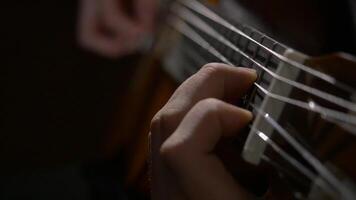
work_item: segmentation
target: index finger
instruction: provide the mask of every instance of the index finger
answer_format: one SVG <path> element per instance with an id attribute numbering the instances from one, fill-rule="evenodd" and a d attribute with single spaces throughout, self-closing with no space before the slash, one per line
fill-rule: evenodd
<path id="1" fill-rule="evenodd" d="M 153 121 L 158 120 L 159 122 L 161 117 L 165 117 L 165 122 L 168 128 L 165 132 L 173 132 L 187 112 L 199 101 L 208 98 L 215 98 L 227 101 L 232 101 L 242 96 L 250 88 L 257 77 L 256 71 L 248 68 L 234 67 L 219 63 L 211 63 L 206 65 L 198 72 L 183 83 L 175 92 L 167 103 L 158 113 Z"/>

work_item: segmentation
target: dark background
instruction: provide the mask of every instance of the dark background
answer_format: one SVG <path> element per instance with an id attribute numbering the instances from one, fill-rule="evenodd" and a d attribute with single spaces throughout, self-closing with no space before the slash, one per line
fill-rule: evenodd
<path id="1" fill-rule="evenodd" d="M 259 24 L 252 24 L 252 26 L 260 30 L 283 44 L 293 48 L 310 56 L 320 56 L 338 52 L 344 52 L 352 54 L 356 54 L 356 1 L 352 0 L 291 0 L 287 1 L 283 0 L 267 0 L 263 1 L 255 0 L 236 0 L 252 14 L 252 18 L 258 20 L 263 26 L 260 27 Z"/>
<path id="2" fill-rule="evenodd" d="M 107 59 L 81 49 L 76 41 L 76 24 L 78 1 L 73 0 L 51 1 L 42 0 L 40 1 L 10 1 L 2 2 L 0 10 L 1 28 L 1 59 L 0 64 L 1 90 L 0 101 L 1 105 L 0 146 L 0 199 L 126 199 L 129 194 L 123 194 L 121 181 L 125 171 L 122 167 L 119 151 L 112 157 L 105 157 L 101 152 L 117 113 L 120 109 L 120 102 L 135 70 L 136 56 L 113 60 Z M 311 9 L 310 14 L 314 15 L 316 10 L 329 18 L 319 22 L 323 35 L 303 35 L 288 32 L 292 24 L 294 29 L 303 30 L 306 24 L 310 25 L 311 34 L 314 29 L 313 23 L 287 23 L 296 16 L 303 20 L 307 13 L 297 8 L 288 12 L 282 6 L 279 13 L 273 10 L 260 17 L 266 22 L 270 24 L 276 32 L 280 30 L 285 37 L 276 38 L 300 50 L 315 55 L 337 51 L 355 52 L 355 12 L 350 12 L 352 4 L 347 1 L 330 1 L 316 0 L 311 3 L 318 9 Z M 266 0 L 263 5 L 258 1 L 240 1 L 249 4 L 248 8 L 259 13 L 269 6 Z M 320 46 L 314 47 L 305 42 L 305 38 L 310 36 L 320 40 Z M 265 18 L 269 15 L 274 16 L 279 14 L 290 18 L 280 18 L 281 25 L 275 18 Z M 275 0 L 283 5 L 290 2 L 283 0 Z"/>
<path id="3" fill-rule="evenodd" d="M 1 62 L 1 101 L 0 152 L 0 199 L 120 199 L 125 197 L 120 188 L 121 173 L 120 166 L 120 156 L 107 158 L 101 155 L 101 148 L 105 139 L 114 120 L 115 113 L 120 110 L 120 98 L 128 85 L 128 81 L 134 70 L 132 66 L 134 58 L 125 58 L 120 60 L 110 60 L 82 50 L 76 42 L 76 24 L 78 1 L 70 0 L 63 1 L 8 1 L 1 4 L 1 47 L 2 51 Z"/>

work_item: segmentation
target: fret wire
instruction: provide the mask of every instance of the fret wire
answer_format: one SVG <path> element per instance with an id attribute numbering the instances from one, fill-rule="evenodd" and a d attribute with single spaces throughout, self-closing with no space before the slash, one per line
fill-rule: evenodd
<path id="1" fill-rule="evenodd" d="M 303 157 L 307 156 L 309 159 L 308 155 L 312 155 L 307 152 L 308 151 L 305 152 L 302 146 L 300 146 L 298 142 L 294 141 L 293 138 L 289 137 L 287 132 L 275 122 L 269 118 L 268 117 L 267 119 L 265 115 L 265 120 L 266 118 L 274 128 L 278 129 L 278 130 L 286 139 L 287 137 L 290 144 L 291 142 L 292 146 L 297 147 L 296 150 L 300 152 Z M 311 156 L 312 160 L 307 159 L 308 161 L 312 161 L 311 164 L 318 170 L 320 174 L 324 176 L 326 175 L 326 180 L 328 180 L 333 186 L 337 186 L 341 184 L 336 178 L 336 181 L 334 176 L 325 168 L 324 169 L 323 165 L 312 157 Z M 213 53 L 217 51 L 215 50 L 214 52 L 214 48 L 209 45 L 204 45 L 197 43 L 200 45 L 204 48 L 208 50 L 224 62 L 228 60 L 227 59 L 223 57 L 220 53 L 216 54 Z M 352 199 L 353 195 L 353 194 L 349 192 L 346 188 L 341 188 L 342 192 L 341 194 L 344 194 L 347 199 Z M 173 24 L 174 27 L 183 34 L 192 39 L 192 38 L 186 31 L 188 30 L 183 30 L 182 27 L 177 27 L 176 25 L 178 24 Z M 185 24 L 185 28 L 190 28 L 189 26 Z M 200 37 L 200 36 L 193 31 L 193 32 L 190 33 L 195 33 L 196 35 Z M 194 40 L 192 41 L 196 42 L 200 41 Z M 231 62 L 226 62 L 229 63 Z"/>
<path id="2" fill-rule="evenodd" d="M 243 56 L 240 54 L 238 55 L 240 55 L 239 59 L 237 63 L 237 65 L 241 65 L 242 63 Z M 238 46 L 240 43 L 242 37 L 240 34 L 238 40 L 236 44 Z"/>
<path id="3" fill-rule="evenodd" d="M 233 60 L 231 59 L 232 55 L 231 57 L 231 52 L 234 52 L 229 48 L 225 48 L 223 53 L 229 60 Z M 231 35 L 231 31 L 228 30 L 225 34 L 227 38 L 228 36 L 230 39 Z"/>
<path id="4" fill-rule="evenodd" d="M 250 97 L 247 102 L 247 106 L 250 102 L 251 103 L 252 100 L 255 100 L 255 95 L 259 96 L 259 93 L 256 91 L 258 91 L 256 87 L 255 86 L 252 90 L 251 95 L 250 93 Z M 258 83 L 262 80 L 263 72 L 261 69 L 260 72 L 259 71 L 258 76 L 256 82 L 258 82 Z M 256 53 L 258 50 L 258 45 L 256 49 L 256 50 L 253 56 L 254 59 L 256 57 Z M 259 39 L 262 41 L 264 40 L 264 36 L 263 39 Z M 252 36 L 254 33 L 256 32 L 252 32 Z M 261 97 L 263 100 L 262 96 Z"/>
<path id="5" fill-rule="evenodd" d="M 223 52 L 224 48 L 226 45 L 222 43 L 221 43 L 217 45 L 216 44 L 216 48 L 219 52 Z M 224 33 L 221 29 L 220 31 L 222 32 L 222 35 L 224 35 Z M 218 43 L 219 43 L 218 39 L 217 42 Z"/>
<path id="6" fill-rule="evenodd" d="M 264 97 L 263 93 L 257 92 L 259 91 L 261 91 L 256 88 L 258 87 L 255 87 L 256 89 L 256 95 L 262 99 L 264 98 Z"/>
<path id="7" fill-rule="evenodd" d="M 189 27 L 188 26 L 188 28 L 189 28 Z M 221 57 L 220 56 L 220 58 L 221 58 Z"/>
<path id="8" fill-rule="evenodd" d="M 237 44 L 239 40 L 239 39 L 241 36 L 237 34 L 234 34 L 232 31 L 229 33 L 233 35 L 229 38 L 232 38 L 232 42 L 235 44 Z M 235 64 L 237 61 L 236 56 L 236 52 L 232 50 L 230 51 L 232 51 L 231 59 Z M 238 53 L 237 56 L 240 56 Z"/>
<path id="9" fill-rule="evenodd" d="M 272 56 L 272 55 L 270 52 L 267 56 L 264 66 L 268 66 L 268 64 Z M 260 70 L 259 77 L 259 81 L 261 81 L 263 76 L 265 75 L 265 71 L 264 70 Z M 274 49 L 277 45 L 277 44 L 278 43 L 274 42 L 272 47 L 273 51 Z M 259 40 L 262 42 L 263 42 L 265 38 L 265 36 L 262 36 L 262 39 Z M 259 48 L 261 47 L 257 46 L 259 50 Z"/>
<path id="10" fill-rule="evenodd" d="M 280 124 L 273 119 L 266 113 L 254 105 L 250 105 L 258 112 L 259 117 L 260 116 L 274 128 L 279 134 L 307 161 L 310 163 L 319 174 L 321 178 L 322 178 L 329 183 L 332 187 L 332 188 L 337 190 L 344 198 L 349 200 L 354 199 L 354 194 L 346 187 L 344 187 L 344 184 L 340 181 L 315 157 L 294 139 Z"/>
<path id="11" fill-rule="evenodd" d="M 270 63 L 272 56 L 272 55 L 270 52 L 267 56 L 267 57 L 263 65 L 266 66 L 268 66 L 269 62 Z M 260 72 L 259 76 L 262 77 L 259 79 L 263 79 L 261 78 L 265 75 L 265 71 L 264 70 L 260 70 Z M 278 43 L 274 42 L 272 46 L 272 50 L 274 50 L 277 46 Z"/>
<path id="12" fill-rule="evenodd" d="M 247 49 L 249 45 L 250 41 L 251 40 L 246 40 L 246 44 L 243 45 L 242 50 L 245 52 Z M 252 31 L 249 35 L 251 38 L 254 33 L 255 32 L 253 32 Z"/>
<path id="13" fill-rule="evenodd" d="M 245 107 L 248 107 L 249 103 L 251 103 L 252 99 L 255 103 L 256 97 L 256 95 L 262 99 L 264 98 L 260 97 L 258 91 L 257 93 L 257 88 L 255 87 L 253 87 L 250 94 L 248 99 L 245 105 Z"/>
<path id="14" fill-rule="evenodd" d="M 256 45 L 256 50 L 255 50 L 252 58 L 255 59 L 257 55 L 259 50 L 260 50 L 260 46 Z M 264 40 L 265 40 L 265 36 L 261 36 L 259 40 L 259 41 L 262 45 Z"/>
<path id="15" fill-rule="evenodd" d="M 256 130 L 258 129 L 252 128 L 254 129 L 254 133 L 258 135 L 260 139 L 264 140 L 265 142 L 271 146 L 273 150 L 277 152 L 283 158 L 302 173 L 302 174 L 306 175 L 312 182 L 315 179 L 316 175 L 308 169 L 282 149 L 272 140 L 265 134 L 263 132 Z M 317 185 L 325 191 L 330 193 L 330 189 L 325 186 L 327 185 L 324 185 L 319 182 L 315 182 Z M 267 161 L 266 158 L 269 158 L 264 155 L 262 157 L 263 160 Z M 267 138 L 268 141 L 266 141 L 266 136 Z"/>
<path id="16" fill-rule="evenodd" d="M 269 97 L 288 104 L 317 113 L 329 120 L 328 118 L 336 119 L 347 123 L 356 125 L 356 117 L 347 114 L 341 113 L 341 112 L 316 105 L 314 102 L 304 102 L 299 100 L 293 99 L 272 93 L 268 91 L 257 83 L 253 83 L 255 87 Z M 213 47 L 207 42 L 197 33 L 187 25 L 184 21 L 180 20 L 172 23 L 171 24 L 175 29 L 199 45 L 209 53 L 215 56 L 223 62 L 232 66 L 236 66 L 231 62 Z M 353 132 L 350 133 L 353 134 Z"/>
<path id="17" fill-rule="evenodd" d="M 303 150 L 305 149 L 301 146 L 300 146 L 298 142 L 294 140 L 290 135 L 289 137 L 289 133 L 284 130 L 281 126 L 279 126 L 277 122 L 271 121 L 272 120 L 271 118 L 267 118 L 265 117 L 271 125 L 281 133 L 281 134 L 305 159 L 310 162 L 310 163 L 321 175 L 325 176 L 325 174 L 331 176 L 331 180 L 330 177 L 326 177 L 325 180 L 330 181 L 330 180 L 335 181 L 332 176 L 332 174 L 325 173 L 325 170 L 328 172 L 327 169 L 322 168 L 324 167 L 322 166 L 318 166 L 322 163 L 320 163 L 316 160 L 310 160 L 310 157 L 308 157 L 308 154 L 312 156 L 313 155 L 309 154 L 307 150 Z M 337 186 L 339 185 L 337 181 L 335 185 L 333 181 L 332 184 L 331 182 L 332 186 Z M 261 115 L 262 110 L 257 110 L 259 115 Z M 256 110 L 257 109 L 253 104 L 249 104 Z M 183 32 L 183 34 L 188 32 L 185 31 L 181 31 Z M 345 192 L 346 191 L 341 191 L 344 193 L 340 193 L 342 194 L 346 193 Z M 178 26 L 178 30 L 182 30 L 179 28 Z M 187 27 L 189 28 L 190 27 L 186 26 Z M 307 158 L 306 156 L 307 154 Z M 315 164 L 316 162 L 316 166 Z"/>
<path id="18" fill-rule="evenodd" d="M 276 52 L 275 52 L 251 38 L 243 32 L 213 12 L 202 4 L 195 0 L 179 0 L 180 3 L 189 8 L 211 20 L 243 36 L 257 45 L 273 54 L 275 56 L 281 61 L 297 68 L 306 72 L 339 88 L 349 92 L 350 93 L 356 93 L 356 90 L 350 86 L 341 82 L 337 80 L 333 77 L 329 75 L 319 71 L 313 69 L 302 64 L 292 60 Z"/>
<path id="19" fill-rule="evenodd" d="M 241 66 L 242 64 L 243 58 L 244 58 L 240 53 L 239 55 L 239 59 L 237 63 L 238 66 Z"/>
<path id="20" fill-rule="evenodd" d="M 261 74 L 261 78 L 260 78 L 258 83 L 261 85 L 264 84 L 268 86 L 269 86 L 270 82 L 270 81 L 265 79 L 263 76 L 263 74 Z"/>
<path id="21" fill-rule="evenodd" d="M 272 57 L 272 53 L 269 53 L 267 58 L 264 64 L 266 66 L 267 66 L 269 62 L 270 62 Z M 271 49 L 274 51 L 277 46 L 278 43 L 274 42 Z"/>
<path id="22" fill-rule="evenodd" d="M 190 11 L 181 6 L 181 9 L 177 10 L 177 7 L 174 11 L 178 16 L 188 23 L 194 26 L 202 31 L 206 34 L 223 43 L 227 46 L 236 51 L 260 68 L 277 80 L 301 90 L 330 102 L 334 104 L 356 112 L 356 104 L 352 102 L 348 101 L 344 99 L 317 89 L 295 81 L 289 79 L 279 75 L 262 65 L 258 62 L 254 60 L 249 56 L 234 45 L 228 40 L 213 29 L 207 24 L 199 19 L 199 18 Z"/>

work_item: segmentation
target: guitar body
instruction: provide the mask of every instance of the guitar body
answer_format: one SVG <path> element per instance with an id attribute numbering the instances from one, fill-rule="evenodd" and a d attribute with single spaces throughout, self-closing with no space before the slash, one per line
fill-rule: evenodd
<path id="1" fill-rule="evenodd" d="M 244 33 L 291 60 L 324 72 L 354 87 L 356 86 L 356 67 L 354 58 L 345 54 L 322 56 L 323 54 L 336 51 L 355 52 L 354 38 L 351 13 L 347 11 L 349 2 L 291 1 L 274 0 L 268 1 L 227 1 L 210 1 L 210 5 L 215 11 L 231 21 L 237 20 L 251 26 L 298 51 L 291 51 L 282 45 L 273 45 L 273 40 L 266 39 L 253 29 L 243 29 Z M 198 70 L 200 66 L 212 61 L 220 61 L 209 56 L 204 56 L 192 50 L 197 48 L 187 43 L 185 38 L 170 27 L 163 27 L 158 35 L 153 53 L 144 60 L 136 75 L 131 90 L 123 107 L 127 108 L 116 129 L 125 137 L 118 139 L 111 139 L 108 153 L 119 144 L 123 145 L 127 156 L 127 186 L 148 194 L 147 169 L 148 148 L 147 137 L 149 130 L 150 121 L 154 115 L 165 103 L 181 82 Z M 335 195 L 324 191 L 320 191 L 319 176 L 309 181 L 298 168 L 283 160 L 276 150 L 270 147 L 249 130 L 246 130 L 245 136 L 236 141 L 222 141 L 218 148 L 221 156 L 227 167 L 245 187 L 265 199 L 324 199 L 330 195 Z M 351 131 L 339 124 L 334 123 L 324 116 L 268 97 L 261 97 L 260 101 L 254 100 L 265 113 L 269 113 L 279 124 L 308 150 L 317 157 L 345 182 L 356 179 L 356 162 L 350 159 L 356 152 L 355 138 L 347 132 Z M 265 86 L 269 92 L 276 93 L 310 103 L 317 102 L 317 105 L 342 111 L 346 110 L 313 95 L 272 79 L 267 79 Z M 268 139 L 274 141 L 308 168 L 312 168 L 303 157 L 272 127 L 255 111 L 256 118 L 251 127 L 263 132 Z M 269 61 L 279 75 L 318 88 L 323 89 L 330 86 L 322 81 L 299 70 L 273 60 Z M 341 96 L 354 102 L 354 96 L 331 87 L 329 91 L 336 96 Z M 240 64 L 248 67 L 251 63 L 230 52 L 229 58 L 237 59 Z M 250 49 L 249 44 L 245 44 L 240 40 L 235 43 L 242 48 Z M 234 38 L 233 34 L 222 30 L 224 36 Z M 223 52 L 226 47 L 219 45 L 218 50 Z M 317 57 L 313 58 L 298 52 L 303 52 Z M 250 107 L 242 101 L 239 106 Z M 263 160 L 263 155 L 268 156 L 269 160 Z M 335 12 L 328 12 L 333 8 Z M 171 41 L 168 46 L 166 41 Z"/>

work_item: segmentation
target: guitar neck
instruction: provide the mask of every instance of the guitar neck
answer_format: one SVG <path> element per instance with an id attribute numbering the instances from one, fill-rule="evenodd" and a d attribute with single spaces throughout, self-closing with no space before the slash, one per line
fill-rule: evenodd
<path id="1" fill-rule="evenodd" d="M 345 185 L 332 173 L 335 167 L 326 166 L 313 155 L 323 155 L 330 158 L 340 154 L 349 155 L 335 139 L 321 141 L 319 136 L 329 131 L 330 135 L 339 137 L 341 132 L 345 137 L 356 133 L 352 127 L 356 127 L 356 118 L 349 111 L 355 112 L 356 108 L 354 103 L 349 100 L 355 93 L 353 89 L 342 83 L 332 76 L 303 65 L 309 57 L 282 44 L 255 29 L 241 23 L 221 17 L 225 13 L 217 8 L 215 12 L 194 0 L 188 1 L 182 0 L 174 4 L 170 10 L 172 14 L 168 21 L 171 34 L 170 39 L 165 38 L 163 42 L 170 41 L 176 41 L 164 46 L 170 46 L 169 51 L 165 51 L 164 68 L 179 84 L 199 70 L 201 66 L 211 62 L 221 62 L 236 66 L 257 69 L 258 79 L 248 94 L 242 99 L 241 106 L 253 111 L 255 118 L 249 129 L 248 137 L 244 144 L 242 156 L 248 162 L 258 166 L 261 162 L 268 162 L 277 168 L 284 168 L 285 176 L 292 176 L 287 179 L 290 184 L 294 183 L 301 175 L 303 184 L 295 183 L 297 190 L 303 191 L 303 195 L 312 198 L 317 195 L 319 199 L 324 199 L 324 195 L 333 199 L 351 199 L 356 196 L 352 191 L 354 187 L 349 186 L 344 189 L 340 189 L 340 185 Z M 322 147 L 310 148 L 315 144 L 329 145 L 331 143 L 337 147 L 328 150 L 326 154 Z M 323 192 L 310 188 L 320 188 L 319 179 L 326 181 L 327 185 L 322 186 Z M 343 171 L 347 172 L 347 167 L 341 163 L 334 164 Z M 341 175 L 342 179 L 347 180 L 350 174 L 349 170 L 347 175 Z M 284 162 L 289 163 L 287 168 Z M 288 150 L 282 150 L 281 146 Z"/>
<path id="2" fill-rule="evenodd" d="M 276 70 L 280 62 L 272 53 L 282 55 L 287 51 L 291 51 L 292 49 L 280 43 L 255 29 L 241 23 L 233 22 L 234 30 L 232 30 L 206 18 L 208 17 L 199 14 L 201 13 L 196 13 L 201 21 L 211 27 L 221 36 L 225 38 L 241 52 L 237 52 L 222 42 L 210 37 L 203 37 L 204 41 L 213 47 L 217 51 L 221 53 L 224 57 L 236 66 L 247 67 L 252 68 L 256 62 L 272 70 Z M 206 51 L 206 47 L 201 46 L 200 41 L 192 41 L 192 36 L 188 33 L 184 36 L 179 38 L 175 46 L 165 58 L 165 68 L 171 76 L 175 78 L 178 83 L 183 81 L 197 71 L 199 67 L 210 62 L 221 62 L 221 58 L 220 58 L 208 51 Z M 200 35 L 204 35 L 201 30 L 193 30 Z"/>

